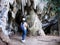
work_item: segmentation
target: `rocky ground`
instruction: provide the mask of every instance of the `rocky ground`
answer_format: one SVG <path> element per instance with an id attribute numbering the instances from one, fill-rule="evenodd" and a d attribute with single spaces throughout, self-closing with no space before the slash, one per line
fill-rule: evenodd
<path id="1" fill-rule="evenodd" d="M 11 37 L 11 42 L 8 44 L 6 45 L 60 45 L 60 37 L 56 36 L 27 36 L 26 38 L 26 42 L 24 43 L 21 42 L 21 36 L 19 35 L 15 35 Z M 4 42 L 0 40 L 0 45 L 5 45 L 5 43 L 2 43 Z"/>

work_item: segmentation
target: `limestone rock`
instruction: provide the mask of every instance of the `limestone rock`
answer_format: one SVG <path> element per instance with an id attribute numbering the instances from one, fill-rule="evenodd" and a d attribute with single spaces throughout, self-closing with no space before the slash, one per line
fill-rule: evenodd
<path id="1" fill-rule="evenodd" d="M 30 17 L 29 15 L 30 20 L 27 21 L 30 21 L 31 25 L 32 24 L 30 28 L 29 28 L 31 32 L 32 35 L 36 35 L 38 31 L 38 33 L 42 36 L 45 36 L 45 34 L 42 28 L 42 24 L 37 15 L 38 14 L 34 14 L 36 13 L 32 10 L 30 13 Z"/>

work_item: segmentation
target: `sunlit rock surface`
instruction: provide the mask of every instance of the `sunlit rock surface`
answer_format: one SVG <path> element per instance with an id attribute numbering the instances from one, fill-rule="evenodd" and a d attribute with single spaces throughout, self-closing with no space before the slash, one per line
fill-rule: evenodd
<path id="1" fill-rule="evenodd" d="M 29 15 L 30 20 L 27 21 L 30 21 L 31 25 L 30 30 L 32 35 L 36 35 L 37 33 L 41 35 L 41 36 L 45 36 L 45 34 L 42 28 L 42 24 L 38 17 L 36 13 L 32 10 L 30 13 L 30 17 Z"/>

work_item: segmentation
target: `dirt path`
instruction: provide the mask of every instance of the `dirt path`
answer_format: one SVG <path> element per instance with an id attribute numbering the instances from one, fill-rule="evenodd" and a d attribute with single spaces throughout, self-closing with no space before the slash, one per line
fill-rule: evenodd
<path id="1" fill-rule="evenodd" d="M 12 41 L 11 44 L 8 45 L 60 45 L 60 37 L 52 36 L 43 36 L 45 37 L 41 36 L 34 36 L 36 37 L 32 36 L 26 38 L 26 42 L 24 43 L 23 43 L 20 41 L 21 37 L 22 36 L 16 36 L 16 35 L 12 37 L 11 40 Z"/>

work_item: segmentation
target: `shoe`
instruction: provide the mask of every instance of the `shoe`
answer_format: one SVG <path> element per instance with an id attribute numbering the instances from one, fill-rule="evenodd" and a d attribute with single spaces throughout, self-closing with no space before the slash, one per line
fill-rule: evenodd
<path id="1" fill-rule="evenodd" d="M 26 41 L 24 40 L 20 40 L 24 43 Z"/>

